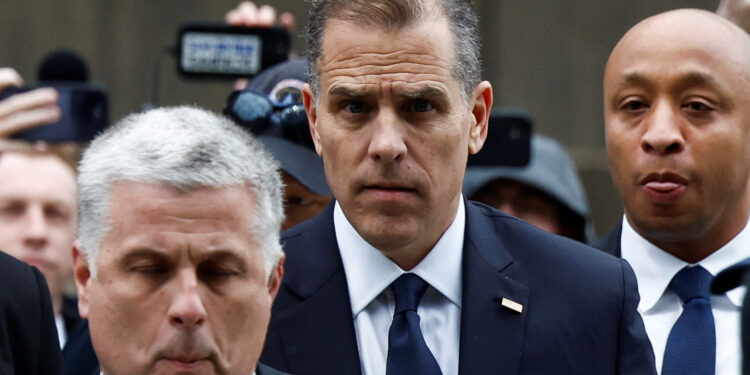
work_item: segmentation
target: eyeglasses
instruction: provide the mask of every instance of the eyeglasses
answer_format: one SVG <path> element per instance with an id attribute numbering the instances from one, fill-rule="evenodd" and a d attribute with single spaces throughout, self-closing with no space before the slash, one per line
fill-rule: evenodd
<path id="1" fill-rule="evenodd" d="M 240 125 L 249 129 L 255 135 L 269 135 L 283 138 L 308 147 L 314 147 L 309 131 L 306 113 L 301 103 L 301 94 L 291 90 L 282 90 L 272 99 L 262 94 L 251 91 L 235 91 L 228 98 L 224 113 Z"/>

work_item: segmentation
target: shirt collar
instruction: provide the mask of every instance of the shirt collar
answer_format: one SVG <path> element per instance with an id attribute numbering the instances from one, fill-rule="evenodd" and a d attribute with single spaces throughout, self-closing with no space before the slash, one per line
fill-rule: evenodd
<path id="1" fill-rule="evenodd" d="M 631 227 L 627 219 L 623 215 L 621 242 L 622 255 L 631 265 L 636 275 L 641 301 L 639 307 L 639 311 L 646 312 L 655 306 L 666 290 L 674 275 L 686 266 L 690 264 L 657 247 L 639 234 Z M 748 257 L 745 250 L 750 244 L 750 228 L 746 225 L 739 234 L 718 250 L 696 264 L 703 267 L 714 276 L 722 270 Z M 731 302 L 738 307 L 742 306 L 746 287 L 738 287 L 726 293 Z"/>
<path id="2" fill-rule="evenodd" d="M 405 272 L 381 252 L 364 240 L 346 218 L 337 201 L 334 208 L 334 226 L 348 285 L 353 317 L 363 310 L 385 289 L 402 274 Z M 452 223 L 426 257 L 410 272 L 415 273 L 457 306 L 461 308 L 461 275 L 462 253 L 465 225 L 465 211 L 463 199 L 460 197 L 455 217 Z"/>
<path id="3" fill-rule="evenodd" d="M 60 347 L 62 349 L 64 346 L 67 340 L 67 333 L 65 325 L 65 321 L 62 315 L 58 314 L 55 314 L 54 317 L 57 330 Z"/>

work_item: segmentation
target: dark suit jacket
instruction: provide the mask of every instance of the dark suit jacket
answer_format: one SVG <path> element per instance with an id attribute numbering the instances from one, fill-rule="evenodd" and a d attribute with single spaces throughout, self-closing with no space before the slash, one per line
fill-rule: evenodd
<path id="1" fill-rule="evenodd" d="M 0 251 L 0 374 L 36 375 L 63 374 L 59 344 L 50 295 L 43 275 L 36 269 Z"/>
<path id="2" fill-rule="evenodd" d="M 68 334 L 68 338 L 62 352 L 64 368 L 67 375 L 89 374 L 96 371 L 97 375 L 99 370 L 98 365 L 98 360 L 95 353 L 89 332 L 88 325 L 88 321 L 82 319 Z"/>
<path id="3" fill-rule="evenodd" d="M 592 246 L 608 253 L 619 258 L 621 257 L 621 243 L 622 225 L 622 221 L 620 221 L 617 226 L 608 233 L 603 237 L 593 243 Z"/>
<path id="4" fill-rule="evenodd" d="M 466 228 L 463 253 L 463 298 L 460 328 L 459 373 L 466 375 L 499 374 L 639 374 L 655 374 L 653 353 L 639 314 L 635 311 L 639 300 L 633 271 L 626 262 L 568 239 L 553 235 L 491 208 L 474 202 L 466 202 Z M 345 275 L 335 236 L 331 205 L 317 217 L 285 232 L 282 238 L 286 253 L 285 276 L 274 305 L 271 323 L 261 361 L 281 370 L 297 374 L 361 374 L 360 364 Z M 501 305 L 503 297 L 522 304 L 524 312 L 518 313 Z"/>
<path id="5" fill-rule="evenodd" d="M 80 316 L 78 310 L 77 302 L 77 298 L 63 296 L 62 317 L 63 317 L 66 333 L 69 337 L 70 333 L 84 320 Z"/>
<path id="6" fill-rule="evenodd" d="M 68 375 L 85 374 L 89 374 L 98 368 L 98 363 L 89 334 L 87 321 L 81 318 L 78 311 L 77 299 L 65 297 L 63 305 L 63 316 L 65 320 L 65 324 L 67 336 L 67 340 L 62 352 L 63 358 L 64 373 Z"/>

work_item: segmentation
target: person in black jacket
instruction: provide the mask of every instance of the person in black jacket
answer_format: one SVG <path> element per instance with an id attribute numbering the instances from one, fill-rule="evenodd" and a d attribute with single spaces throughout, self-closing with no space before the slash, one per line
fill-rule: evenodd
<path id="1" fill-rule="evenodd" d="M 43 276 L 38 270 L 0 251 L 0 374 L 7 375 L 49 375 L 62 374 L 62 367 L 60 351 L 49 292 Z"/>

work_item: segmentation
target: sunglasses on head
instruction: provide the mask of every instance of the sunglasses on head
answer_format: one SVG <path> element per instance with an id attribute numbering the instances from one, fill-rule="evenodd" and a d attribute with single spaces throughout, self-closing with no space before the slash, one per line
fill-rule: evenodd
<path id="1" fill-rule="evenodd" d="M 237 123 L 246 128 L 256 135 L 268 135 L 286 139 L 308 147 L 314 147 L 309 131 L 307 117 L 301 101 L 301 91 L 291 88 L 287 90 L 280 90 L 275 97 L 270 98 L 265 95 L 251 91 L 235 91 L 228 98 L 224 113 Z"/>

